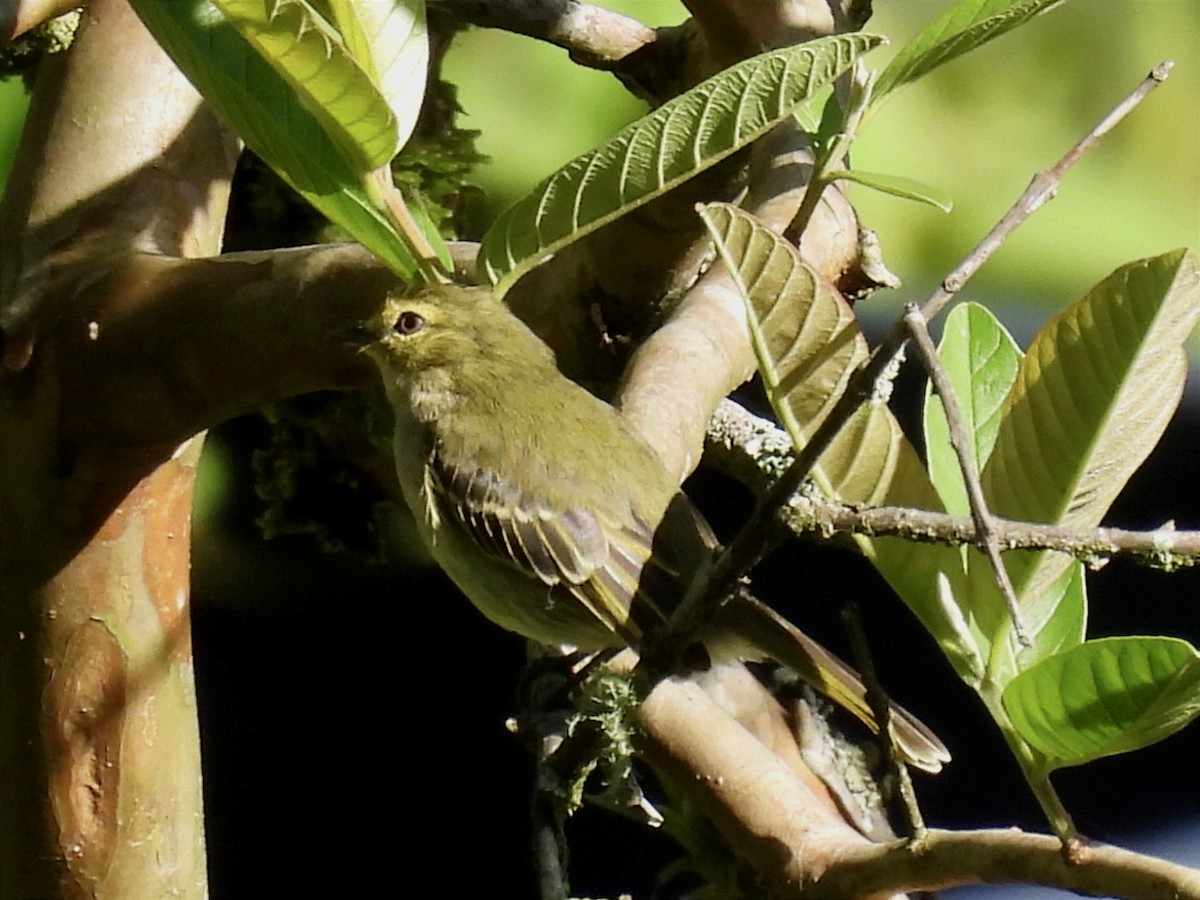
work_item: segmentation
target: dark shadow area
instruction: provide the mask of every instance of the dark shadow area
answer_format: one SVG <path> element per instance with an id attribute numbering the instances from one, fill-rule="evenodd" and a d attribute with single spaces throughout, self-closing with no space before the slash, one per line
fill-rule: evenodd
<path id="1" fill-rule="evenodd" d="M 514 692 L 523 657 L 522 642 L 487 623 L 438 573 L 367 565 L 320 553 L 310 538 L 261 541 L 252 520 L 262 511 L 245 461 L 234 471 L 233 499 L 215 524 L 245 550 L 232 559 L 198 541 L 194 620 L 212 893 L 215 898 L 282 896 L 320 884 L 337 885 L 339 893 L 365 894 L 400 885 L 411 896 L 535 897 L 529 834 L 530 755 L 503 724 L 515 710 Z M 956 758 L 938 777 L 917 776 L 917 788 L 929 825 L 956 828 L 1010 825 L 1045 831 L 1040 814 L 986 714 L 913 619 L 869 566 L 845 549 L 792 540 L 758 568 L 755 580 L 761 595 L 838 654 L 850 656 L 838 612 L 847 598 L 859 603 L 884 686 L 942 736 Z M 1157 746 L 1055 775 L 1056 783 L 1081 829 L 1091 837 L 1116 841 L 1200 811 L 1200 795 L 1183 774 L 1200 758 L 1200 729 L 1194 725 Z M 581 896 L 672 897 L 679 892 L 655 886 L 656 872 L 678 855 L 671 841 L 602 811 L 586 810 L 570 823 L 572 891 Z M 1199 574 L 1189 570 L 1172 576 L 1114 562 L 1090 579 L 1091 635 L 1162 632 L 1200 642 Z M 1109 516 L 1110 523 L 1144 528 L 1174 517 L 1181 528 L 1200 525 L 1200 492 L 1193 449 L 1200 443 L 1200 408 L 1188 404 Z M 703 475 L 688 487 L 717 528 L 746 514 L 749 499 L 740 487 Z M 235 459 L 247 460 L 262 431 L 249 418 L 226 428 L 219 437 Z"/>

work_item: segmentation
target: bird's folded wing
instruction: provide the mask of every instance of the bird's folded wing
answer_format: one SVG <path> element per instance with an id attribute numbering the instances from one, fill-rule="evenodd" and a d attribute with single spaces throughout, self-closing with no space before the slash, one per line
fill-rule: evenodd
<path id="1" fill-rule="evenodd" d="M 450 463 L 434 447 L 426 478 L 441 517 L 459 528 L 490 556 L 528 575 L 533 583 L 566 592 L 621 642 L 637 647 L 643 632 L 664 621 L 682 596 L 684 576 L 654 550 L 654 529 L 631 509 L 625 517 L 606 518 L 586 508 L 556 508 L 472 461 Z M 874 728 L 874 718 L 865 700 L 865 689 L 853 670 L 768 607 L 747 595 L 739 595 L 722 608 L 705 641 L 712 648 L 729 644 L 732 653 L 744 659 L 771 658 L 795 670 L 805 681 Z M 949 756 L 943 744 L 929 729 L 900 707 L 893 705 L 892 721 L 899 746 L 911 763 L 928 771 L 938 771 Z M 673 523 L 689 532 L 692 555 L 702 552 L 709 541 L 689 517 Z"/>
<path id="2" fill-rule="evenodd" d="M 660 571 L 657 561 L 647 568 L 652 556 L 653 532 L 649 524 L 631 510 L 623 521 L 612 521 L 584 508 L 555 508 L 494 473 L 473 464 L 448 462 L 435 448 L 430 458 L 427 487 L 436 497 L 439 515 L 452 521 L 488 554 L 550 587 L 565 590 L 622 641 L 636 645 L 648 618 L 661 621 L 664 601 L 654 602 L 647 593 L 647 583 L 656 583 L 659 590 L 679 591 L 676 573 Z"/>

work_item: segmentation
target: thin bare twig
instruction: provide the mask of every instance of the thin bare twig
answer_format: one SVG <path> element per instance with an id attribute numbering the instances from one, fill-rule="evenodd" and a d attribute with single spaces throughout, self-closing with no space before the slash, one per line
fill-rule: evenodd
<path id="1" fill-rule="evenodd" d="M 706 607 L 720 602 L 733 588 L 739 578 L 757 562 L 768 541 L 778 510 L 793 496 L 831 442 L 861 404 L 869 400 L 879 379 L 884 376 L 908 338 L 908 330 L 902 318 L 896 322 L 865 364 L 855 372 L 841 398 L 786 471 L 764 495 L 746 525 L 720 555 L 701 584 L 695 586 L 687 604 Z M 933 319 L 1018 226 L 1055 194 L 1062 175 L 1147 96 L 1148 92 L 1165 80 L 1173 64 L 1166 61 L 1155 67 L 1131 94 L 1121 101 L 1054 166 L 1033 178 L 1030 185 L 1005 216 L 989 232 L 920 307 L 925 320 Z"/>
<path id="2" fill-rule="evenodd" d="M 903 320 L 908 329 L 916 349 L 942 403 L 949 430 L 950 440 L 958 460 L 976 530 L 976 545 L 988 559 L 1012 620 L 1015 634 L 1022 645 L 1027 647 L 1033 645 L 1021 619 L 1017 595 L 1000 553 L 999 543 L 995 533 L 992 514 L 988 508 L 971 448 L 971 444 L 950 379 L 939 359 L 925 320 L 916 304 L 911 303 L 906 306 Z"/>
<path id="3" fill-rule="evenodd" d="M 1200 530 L 1176 530 L 1173 522 L 1145 531 L 1106 527 L 1076 528 L 1017 521 L 992 516 L 992 526 L 1002 550 L 1028 549 L 1062 551 L 1096 568 L 1111 557 L 1122 557 L 1139 564 L 1168 571 L 1200 563 Z M 960 545 L 977 543 L 976 523 L 969 517 L 904 507 L 859 507 L 797 494 L 780 510 L 780 519 L 797 535 L 817 533 L 827 538 L 837 535 L 897 536 L 911 541 Z M 789 465 L 793 455 L 790 439 L 775 423 L 751 413 L 731 400 L 721 404 L 710 423 L 706 459 L 757 491 L 766 491 Z"/>
<path id="4" fill-rule="evenodd" d="M 1026 190 L 1000 221 L 945 279 L 939 287 L 924 303 L 921 310 L 927 321 L 933 319 L 1020 224 L 1055 196 L 1063 175 L 1074 165 L 1139 104 L 1149 92 L 1165 81 L 1174 65 L 1172 61 L 1164 61 L 1151 70 L 1134 91 L 1116 105 L 1103 119 L 1051 168 L 1035 176 Z"/>
<path id="5" fill-rule="evenodd" d="M 858 604 L 850 600 L 842 610 L 842 617 L 850 638 L 854 663 L 866 689 L 866 699 L 879 726 L 877 738 L 884 750 L 883 756 L 886 775 L 895 786 L 904 815 L 905 836 L 919 842 L 926 835 L 926 828 L 907 767 L 897 744 L 891 724 L 891 705 L 887 694 L 878 678 Z"/>

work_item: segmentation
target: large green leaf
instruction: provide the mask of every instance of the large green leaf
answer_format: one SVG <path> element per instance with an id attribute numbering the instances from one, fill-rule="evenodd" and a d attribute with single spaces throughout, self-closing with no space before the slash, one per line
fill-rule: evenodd
<path id="1" fill-rule="evenodd" d="M 1187 373 L 1184 343 L 1200 314 L 1200 267 L 1193 252 L 1181 250 L 1124 266 L 1048 323 L 1031 344 L 1005 407 L 995 446 L 981 477 L 986 497 L 994 512 L 1009 518 L 1079 527 L 1096 526 L 1122 487 L 1154 447 L 1178 403 Z M 1022 603 L 1035 601 L 1039 587 L 1054 580 L 1071 559 L 1060 554 L 1029 551 L 1005 555 Z"/>
<path id="2" fill-rule="evenodd" d="M 767 394 L 776 413 L 797 447 L 803 447 L 845 391 L 853 371 L 867 359 L 868 348 L 849 306 L 802 261 L 796 248 L 745 212 L 728 204 L 707 204 L 700 212 L 746 301 L 751 334 Z M 811 477 L 826 496 L 850 503 L 941 509 L 938 499 L 922 463 L 887 406 L 884 390 L 858 408 L 817 462 Z M 960 617 L 943 602 L 958 593 L 964 568 L 957 548 L 898 539 L 856 537 L 860 548 L 931 631 L 964 677 L 979 674 L 979 657 L 963 628 L 955 626 Z"/>
<path id="3" fill-rule="evenodd" d="M 938 350 L 939 358 L 950 379 L 965 426 L 972 440 L 973 456 L 977 469 L 982 469 L 990 456 L 998 429 L 1004 402 L 1016 377 L 1022 354 L 1009 333 L 986 308 L 974 303 L 964 303 L 955 307 L 947 316 Z M 969 515 L 970 508 L 959 462 L 950 443 L 949 431 L 942 402 L 927 382 L 923 418 L 927 460 L 931 477 L 948 512 L 958 515 Z"/>
<path id="4" fill-rule="evenodd" d="M 396 118 L 374 79 L 347 47 L 340 34 L 305 0 L 212 0 L 232 26 L 274 68 L 363 174 L 388 163 L 400 147 Z"/>
<path id="5" fill-rule="evenodd" d="M 748 144 L 787 117 L 802 102 L 845 70 L 857 57 L 882 43 L 881 37 L 856 33 L 823 38 L 803 45 L 770 51 L 738 64 L 705 81 L 619 132 L 609 143 L 570 162 L 499 216 L 483 239 L 479 257 L 480 279 L 494 284 L 501 295 L 519 276 L 549 255 L 626 212 L 649 201 Z"/>
<path id="6" fill-rule="evenodd" d="M 1010 681 L 1003 694 L 1003 705 L 1018 732 L 1042 757 L 1039 774 L 1105 756 L 1141 748 L 1174 733 L 1200 714 L 1200 655 L 1187 641 L 1164 637 L 1126 636 L 1089 641 L 1047 658 Z"/>
<path id="7" fill-rule="evenodd" d="M 158 41 L 205 98 L 255 152 L 320 211 L 374 253 L 400 277 L 410 281 L 416 277 L 417 264 L 393 225 L 372 203 L 363 186 L 359 164 L 349 158 L 341 145 L 328 135 L 324 125 L 300 99 L 286 80 L 264 61 L 209 0 L 132 0 L 132 6 Z"/>
<path id="8" fill-rule="evenodd" d="M 429 57 L 429 44 L 425 20 L 425 0 L 313 0 L 317 10 L 328 7 L 328 16 L 337 28 L 352 56 L 377 85 L 396 119 L 397 147 L 402 147 L 407 141 L 415 125 L 424 97 Z"/>
<path id="9" fill-rule="evenodd" d="M 927 26 L 897 54 L 876 82 L 872 102 L 876 103 L 895 89 L 919 78 L 936 68 L 1010 31 L 1037 15 L 1059 4 L 1064 0 L 960 0 L 955 5 Z"/>

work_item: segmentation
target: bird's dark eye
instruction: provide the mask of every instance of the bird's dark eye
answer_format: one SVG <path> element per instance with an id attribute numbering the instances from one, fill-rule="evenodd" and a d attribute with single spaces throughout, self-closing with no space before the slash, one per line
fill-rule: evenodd
<path id="1" fill-rule="evenodd" d="M 394 331 L 400 335 L 410 335 L 420 330 L 426 325 L 426 319 L 416 312 L 409 310 L 401 312 L 394 326 Z"/>

